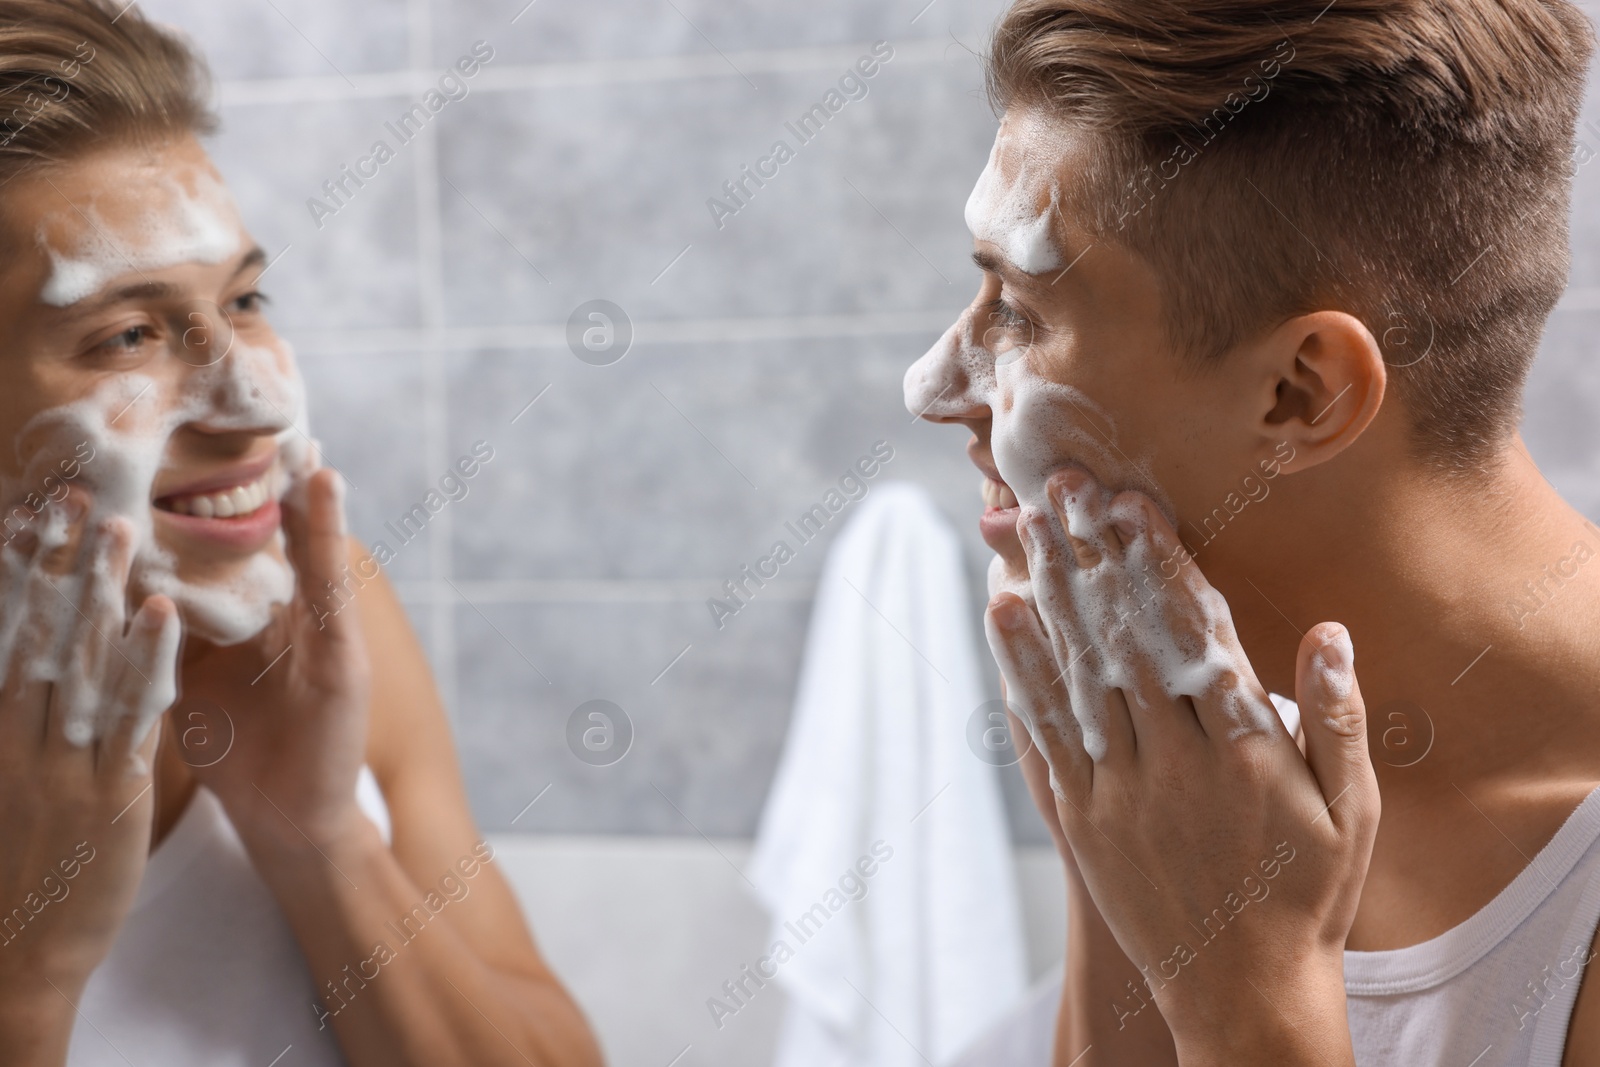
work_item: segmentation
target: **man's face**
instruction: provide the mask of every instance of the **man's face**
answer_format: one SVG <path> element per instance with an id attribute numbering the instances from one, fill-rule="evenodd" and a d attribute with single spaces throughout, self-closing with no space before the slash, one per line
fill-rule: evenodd
<path id="1" fill-rule="evenodd" d="M 1092 237 L 1072 216 L 1073 182 L 1092 148 L 1088 138 L 1030 111 L 1011 111 L 1004 116 L 988 166 L 974 189 L 966 214 L 983 280 L 973 305 L 905 375 L 908 410 L 931 421 L 961 423 L 973 431 L 968 453 L 984 476 L 982 536 L 998 555 L 990 570 L 991 594 L 1007 588 L 1031 600 L 1026 561 L 1016 530 L 1019 502 L 1047 508 L 1044 486 L 1049 474 L 1066 466 L 1078 465 L 1111 490 L 1135 489 L 1148 494 L 1173 522 L 1221 500 L 1251 463 L 1246 435 L 1230 431 L 1249 424 L 1250 404 L 1258 400 L 1221 370 L 1193 367 L 1172 349 L 1162 324 L 1158 279 L 1146 263 L 1121 247 Z"/>
<path id="2" fill-rule="evenodd" d="M 222 643 L 238 642 L 260 630 L 293 589 L 279 534 L 278 498 L 311 469 L 309 442 L 295 424 L 303 424 L 303 392 L 291 352 L 266 323 L 255 286 L 265 258 L 247 234 L 219 176 L 196 140 L 186 137 L 160 144 L 109 148 L 11 181 L 6 189 L 0 228 L 8 259 L 0 273 L 0 431 L 0 487 L 5 543 L 33 523 L 44 501 L 62 498 L 70 484 L 87 494 L 91 517 L 123 514 L 137 530 L 130 593 L 134 604 L 154 592 L 174 598 L 192 635 Z"/>

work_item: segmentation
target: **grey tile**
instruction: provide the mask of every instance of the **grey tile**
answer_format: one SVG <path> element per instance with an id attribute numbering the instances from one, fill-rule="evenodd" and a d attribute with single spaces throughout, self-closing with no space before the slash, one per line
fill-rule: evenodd
<path id="1" fill-rule="evenodd" d="M 903 369 L 932 341 L 927 335 L 883 338 L 692 345 L 643 345 L 610 368 L 587 367 L 565 350 L 464 354 L 451 361 L 451 438 L 488 437 L 496 446 L 496 461 L 481 476 L 481 490 L 461 504 L 456 525 L 454 571 L 465 578 L 695 579 L 708 581 L 707 595 L 787 534 L 785 526 L 819 501 L 881 439 L 896 451 L 873 481 L 911 477 L 929 486 L 976 551 L 977 476 L 963 454 L 964 433 L 911 421 L 900 403 Z M 839 519 L 784 567 L 785 580 L 812 580 Z M 513 425 L 510 419 L 547 385 L 550 390 Z"/>
<path id="2" fill-rule="evenodd" d="M 456 612 L 460 705 L 456 718 L 459 748 L 476 815 L 487 828 L 560 833 L 657 833 L 670 835 L 749 836 L 753 833 L 785 740 L 811 602 L 757 602 L 719 634 L 707 630 L 700 604 L 627 604 L 461 605 Z M 567 746 L 567 721 L 581 704 L 594 699 L 607 699 L 625 710 L 634 728 L 633 747 L 618 763 L 598 768 L 578 761 Z M 1016 767 L 998 772 L 1012 837 L 1021 844 L 1052 843 Z M 991 697 L 999 690 L 986 653 L 978 649 Z"/>
<path id="3" fill-rule="evenodd" d="M 307 200 L 323 195 L 322 183 L 338 176 L 341 165 L 356 163 L 381 136 L 397 144 L 381 127 L 402 108 L 398 100 L 379 99 L 354 102 L 239 106 L 226 109 L 222 130 L 209 147 L 235 196 L 247 225 L 271 257 L 283 253 L 263 281 L 275 300 L 273 319 L 292 340 L 295 331 L 363 327 L 398 327 L 419 325 L 416 188 L 411 147 L 398 147 L 398 155 L 365 184 L 337 214 L 315 223 Z"/>
<path id="4" fill-rule="evenodd" d="M 1600 521 L 1600 423 L 1595 414 L 1600 408 L 1600 368 L 1593 359 L 1596 330 L 1600 325 L 1600 311 L 1561 311 L 1552 316 L 1527 384 L 1522 432 L 1535 462 L 1565 498 L 1594 521 Z"/>
<path id="5" fill-rule="evenodd" d="M 1591 76 L 1577 127 L 1570 217 L 1572 264 L 1569 286 L 1579 288 L 1600 287 L 1600 92 Z"/>
<path id="6" fill-rule="evenodd" d="M 1579 167 L 1574 177 L 1570 218 L 1570 245 L 1572 260 L 1569 282 L 1571 288 L 1600 288 L 1600 132 L 1585 126 L 1578 130 L 1579 141 L 1595 154 Z M 1600 120 L 1595 125 L 1600 129 Z"/>
<path id="7" fill-rule="evenodd" d="M 811 71 L 778 75 L 758 94 L 733 75 L 690 81 L 485 93 L 469 98 L 441 131 L 447 317 L 455 324 L 562 322 L 579 303 L 598 296 L 613 299 L 638 320 L 877 312 L 961 307 L 976 284 L 961 210 L 992 143 L 995 121 L 982 97 L 977 63 L 954 44 L 943 62 L 889 62 L 868 85 L 868 96 L 847 104 L 806 144 L 785 128 L 832 89 L 839 72 Z M 727 197 L 722 186 L 765 157 L 780 138 L 797 151 L 761 188 L 747 182 L 750 197 L 732 217 L 714 218 L 707 200 Z"/>
<path id="8" fill-rule="evenodd" d="M 1015 844 L 1035 846 L 1054 846 L 1054 841 L 1030 795 L 1019 768 L 1014 766 L 1000 770 L 999 774 L 1002 796 L 1011 839 Z"/>
<path id="9" fill-rule="evenodd" d="M 476 816 L 484 828 L 573 833 L 657 833 L 673 835 L 749 836 L 753 831 L 784 737 L 807 604 L 775 602 L 753 606 L 748 616 L 716 638 L 701 638 L 700 603 L 624 604 L 463 605 L 457 609 L 460 751 Z M 608 699 L 624 710 L 634 729 L 632 748 L 610 767 L 580 762 L 567 745 L 567 721 L 579 706 L 592 699 Z M 662 677 L 659 673 L 690 644 L 691 650 Z M 548 785 L 550 790 L 523 814 L 523 809 Z"/>
<path id="10" fill-rule="evenodd" d="M 628 59 L 724 53 L 766 48 L 785 48 L 957 34 L 976 43 L 1005 5 L 1001 0 L 904 0 L 867 4 L 854 0 L 776 3 L 766 0 L 611 0 L 599 4 L 565 4 L 542 0 L 434 0 L 436 58 L 447 63 L 457 42 L 487 39 L 508 62 L 522 63 Z"/>
<path id="11" fill-rule="evenodd" d="M 392 581 L 431 577 L 429 546 L 437 532 L 427 527 L 405 545 L 384 524 L 397 522 L 434 487 L 441 472 L 428 469 L 423 446 L 423 410 L 427 397 L 421 357 L 415 354 L 327 355 L 311 351 L 298 354 L 307 385 L 312 433 L 319 443 L 326 461 L 344 474 L 350 486 L 346 501 L 351 532 L 369 546 L 381 539 L 397 553 L 385 568 Z"/>
<path id="12" fill-rule="evenodd" d="M 399 69 L 407 64 L 409 51 L 405 0 L 230 0 L 141 0 L 139 7 L 150 17 L 177 27 L 194 40 L 208 60 L 217 79 L 231 80 L 299 76 L 338 76 Z"/>
<path id="13" fill-rule="evenodd" d="M 409 623 L 421 646 L 431 659 L 432 644 L 435 635 L 431 602 L 402 597 L 401 602 Z M 438 665 L 432 665 L 436 671 Z"/>

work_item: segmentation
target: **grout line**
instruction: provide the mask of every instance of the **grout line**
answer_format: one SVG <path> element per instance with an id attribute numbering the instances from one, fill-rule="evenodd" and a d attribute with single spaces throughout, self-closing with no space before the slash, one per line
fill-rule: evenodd
<path id="1" fill-rule="evenodd" d="M 429 481 L 448 466 L 448 379 L 444 347 L 439 342 L 444 320 L 441 188 L 437 124 L 430 123 L 416 140 L 412 162 L 415 183 L 418 269 L 423 365 L 426 394 L 422 415 L 423 453 L 428 468 L 422 476 Z M 453 516 L 446 510 L 435 517 L 428 546 L 429 569 L 437 591 L 430 604 L 431 657 L 442 700 L 452 725 L 457 722 L 457 668 L 453 603 L 445 592 L 452 576 Z M 407 0 L 410 62 L 420 69 L 431 62 L 432 38 L 430 0 Z"/>
<path id="2" fill-rule="evenodd" d="M 961 313 L 961 308 L 938 310 L 812 316 L 634 321 L 634 344 L 718 343 L 903 336 L 913 334 L 942 334 Z M 297 351 L 321 356 L 423 352 L 433 348 L 449 350 L 496 350 L 567 349 L 566 324 L 545 323 L 466 327 L 334 330 L 299 333 L 288 331 Z"/>
<path id="3" fill-rule="evenodd" d="M 473 602 L 483 604 L 604 603 L 703 603 L 708 595 L 717 595 L 723 579 L 706 577 L 701 579 L 636 580 L 582 579 L 525 579 L 453 580 L 457 590 Z M 456 593 L 447 585 L 434 580 L 394 579 L 393 583 L 400 598 L 412 605 L 457 601 Z M 784 580 L 769 582 L 761 593 L 763 601 L 805 602 L 814 598 L 816 581 Z"/>
<path id="4" fill-rule="evenodd" d="M 485 68 L 473 79 L 472 93 L 496 93 L 535 89 L 605 86 L 679 80 L 737 78 L 722 57 L 710 52 L 686 55 L 522 64 Z M 218 83 L 219 102 L 224 107 L 311 103 L 414 96 L 434 86 L 443 68 L 434 69 L 431 57 L 420 56 L 412 48 L 412 69 L 350 75 L 350 84 L 336 76 L 308 76 L 245 80 L 223 80 Z M 797 73 L 847 66 L 872 46 L 870 42 L 785 49 L 764 49 L 727 53 L 745 71 L 759 73 Z M 894 60 L 897 69 L 902 65 L 946 62 L 951 42 L 942 37 L 896 42 Z"/>

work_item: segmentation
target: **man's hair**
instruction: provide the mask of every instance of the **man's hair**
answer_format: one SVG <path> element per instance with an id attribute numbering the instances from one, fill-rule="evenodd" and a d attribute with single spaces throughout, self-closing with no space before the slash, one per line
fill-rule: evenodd
<path id="1" fill-rule="evenodd" d="M 128 141 L 158 141 L 178 134 L 210 132 L 216 125 L 210 105 L 210 79 L 204 61 L 180 36 L 147 20 L 136 7 L 117 0 L 0 0 L 0 184 L 28 169 L 58 163 L 101 146 Z"/>
<path id="2" fill-rule="evenodd" d="M 1176 348 L 1196 359 L 1208 360 L 1299 313 L 1334 307 L 1359 317 L 1377 338 L 1412 421 L 1415 454 L 1448 471 L 1479 469 L 1519 421 L 1521 390 L 1544 324 L 1565 285 L 1569 258 L 1567 228 L 1574 130 L 1592 38 L 1587 18 L 1565 0 L 1188 0 L 1180 4 L 1114 0 L 1019 0 L 997 26 L 988 62 L 990 97 L 997 108 L 1033 109 L 1091 137 L 1090 163 L 1061 193 L 1094 235 L 1132 250 L 1151 264 L 1161 280 L 1166 331 Z"/>

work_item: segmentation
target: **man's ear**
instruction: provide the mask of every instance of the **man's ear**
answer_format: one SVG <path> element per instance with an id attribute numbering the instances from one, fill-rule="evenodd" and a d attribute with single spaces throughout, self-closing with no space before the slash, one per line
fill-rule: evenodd
<path id="1" fill-rule="evenodd" d="M 1366 430 L 1380 409 L 1387 383 L 1387 368 L 1378 342 L 1360 320 L 1344 312 L 1322 311 L 1291 318 L 1270 334 L 1261 350 L 1266 374 L 1264 406 L 1260 427 L 1264 440 L 1281 449 L 1285 443 L 1293 450 L 1289 459 L 1278 456 L 1284 472 L 1298 472 L 1327 461 L 1348 447 Z"/>

